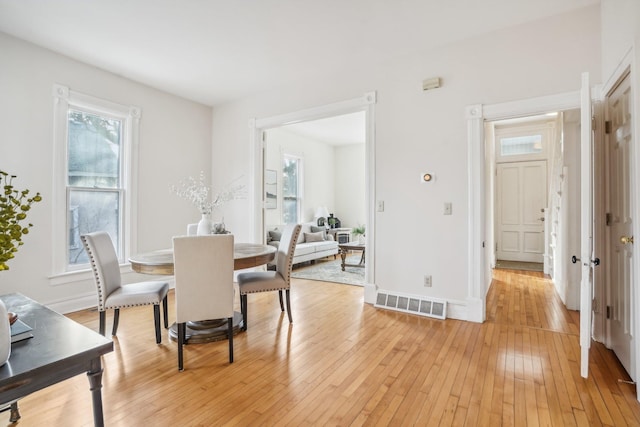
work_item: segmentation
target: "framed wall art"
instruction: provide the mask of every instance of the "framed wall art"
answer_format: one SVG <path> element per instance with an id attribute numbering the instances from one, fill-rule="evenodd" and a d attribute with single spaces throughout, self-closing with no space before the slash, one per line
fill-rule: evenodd
<path id="1" fill-rule="evenodd" d="M 264 182 L 265 190 L 265 209 L 277 209 L 277 172 L 274 170 L 266 169 L 265 172 Z"/>

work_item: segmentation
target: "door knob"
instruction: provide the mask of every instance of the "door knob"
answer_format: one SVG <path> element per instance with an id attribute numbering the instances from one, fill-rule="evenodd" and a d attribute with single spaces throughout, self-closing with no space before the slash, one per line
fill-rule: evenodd
<path id="1" fill-rule="evenodd" d="M 600 264 L 600 259 L 596 257 L 594 260 L 591 260 L 591 263 L 595 265 L 593 266 L 599 266 Z M 580 262 L 580 258 L 577 258 L 574 254 L 571 259 L 572 263 L 576 264 L 579 260 Z M 588 266 L 588 264 L 585 264 L 585 266 Z"/>
<path id="2" fill-rule="evenodd" d="M 623 244 L 633 244 L 634 240 L 634 237 L 632 236 L 623 236 L 620 238 L 620 242 Z"/>

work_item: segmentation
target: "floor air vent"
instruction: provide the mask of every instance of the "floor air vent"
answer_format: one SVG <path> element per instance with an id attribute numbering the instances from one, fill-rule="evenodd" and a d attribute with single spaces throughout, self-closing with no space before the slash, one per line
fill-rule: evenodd
<path id="1" fill-rule="evenodd" d="M 427 297 L 421 297 L 396 294 L 386 291 L 377 291 L 375 307 L 388 309 L 442 319 L 446 319 L 446 301 Z"/>

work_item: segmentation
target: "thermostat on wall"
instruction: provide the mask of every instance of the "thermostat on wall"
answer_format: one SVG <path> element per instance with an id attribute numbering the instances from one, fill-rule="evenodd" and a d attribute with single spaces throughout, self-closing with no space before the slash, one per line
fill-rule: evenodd
<path id="1" fill-rule="evenodd" d="M 421 176 L 421 182 L 428 182 L 432 181 L 434 177 L 433 176 L 431 173 L 422 173 Z"/>

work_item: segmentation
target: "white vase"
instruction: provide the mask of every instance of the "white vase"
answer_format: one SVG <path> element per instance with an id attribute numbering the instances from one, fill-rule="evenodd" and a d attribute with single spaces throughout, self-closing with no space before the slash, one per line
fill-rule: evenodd
<path id="1" fill-rule="evenodd" d="M 8 313 L 4 302 L 0 300 L 0 366 L 4 365 L 8 360 L 10 355 L 11 349 L 11 333 L 10 326 L 8 318 Z"/>
<path id="2" fill-rule="evenodd" d="M 197 229 L 197 235 L 207 235 L 211 234 L 212 228 L 211 214 L 202 214 L 201 220 L 199 221 Z"/>

